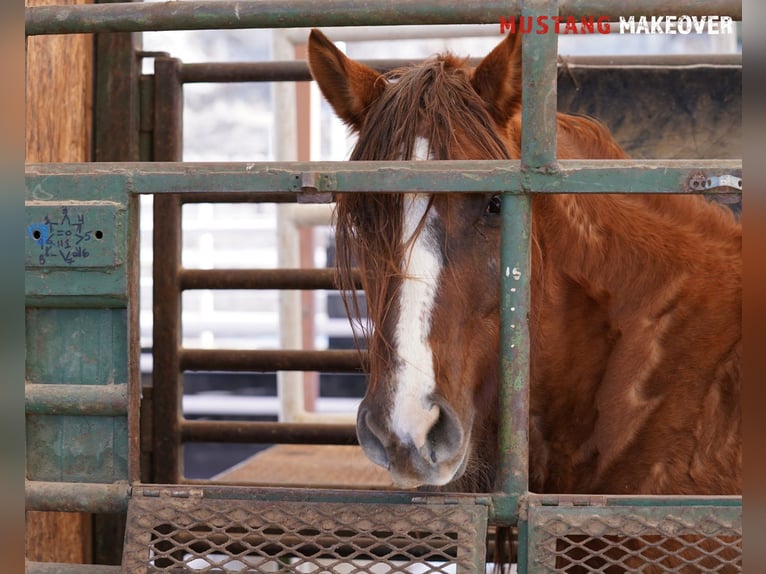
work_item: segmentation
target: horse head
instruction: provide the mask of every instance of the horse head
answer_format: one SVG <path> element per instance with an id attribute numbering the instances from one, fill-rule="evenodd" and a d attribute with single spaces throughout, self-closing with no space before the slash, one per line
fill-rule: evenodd
<path id="1" fill-rule="evenodd" d="M 498 371 L 500 196 L 481 194 L 358 194 L 340 195 L 336 209 L 339 276 L 349 285 L 349 269 L 355 264 L 360 268 L 372 330 L 369 335 L 370 377 L 366 395 L 357 413 L 358 440 L 371 460 L 388 469 L 399 486 L 444 485 L 461 476 L 466 469 L 491 468 L 495 453 L 494 433 Z M 520 105 L 520 41 L 511 34 L 474 69 L 448 53 L 416 66 L 382 74 L 347 57 L 317 29 L 309 37 L 308 58 L 313 77 L 339 117 L 359 135 L 351 160 L 409 160 L 506 159 L 518 156 L 517 118 Z"/>

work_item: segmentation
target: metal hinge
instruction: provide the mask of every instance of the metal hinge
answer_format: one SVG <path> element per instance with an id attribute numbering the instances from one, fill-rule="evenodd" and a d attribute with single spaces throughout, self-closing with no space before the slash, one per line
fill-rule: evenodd
<path id="1" fill-rule="evenodd" d="M 476 496 L 478 497 L 465 496 L 427 495 L 429 496 L 421 496 L 411 498 L 411 504 L 426 505 L 447 505 L 470 504 L 485 506 L 491 506 L 491 497 L 487 496 Z"/>
<path id="2" fill-rule="evenodd" d="M 705 182 L 705 189 L 712 189 L 724 187 L 732 188 L 741 191 L 742 189 L 742 179 L 743 178 L 728 174 L 707 178 Z"/>
<path id="3" fill-rule="evenodd" d="M 567 507 L 602 507 L 606 506 L 606 497 L 602 495 L 542 495 L 537 497 L 530 497 L 528 502 L 532 505 Z"/>
<path id="4" fill-rule="evenodd" d="M 197 488 L 165 488 L 143 487 L 134 487 L 133 492 L 133 496 L 142 496 L 146 498 L 160 498 L 164 497 L 171 498 L 203 498 L 204 494 L 204 490 Z"/>
<path id="5" fill-rule="evenodd" d="M 742 191 L 742 178 L 731 174 L 724 174 L 716 176 L 706 177 L 703 173 L 699 172 L 693 175 L 689 181 L 689 185 L 693 191 L 707 191 L 720 188 L 729 188 Z"/>

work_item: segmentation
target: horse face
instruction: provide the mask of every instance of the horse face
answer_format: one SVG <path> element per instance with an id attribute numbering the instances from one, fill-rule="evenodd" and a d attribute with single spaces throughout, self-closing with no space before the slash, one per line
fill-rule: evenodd
<path id="1" fill-rule="evenodd" d="M 336 232 L 341 280 L 353 260 L 359 265 L 373 329 L 369 342 L 371 369 L 367 393 L 358 411 L 357 430 L 359 441 L 371 461 L 388 468 L 397 486 L 446 485 L 495 455 L 499 313 L 499 231 L 500 197 L 481 194 L 410 194 L 395 196 L 351 195 L 338 198 Z M 409 72 L 401 71 L 394 82 L 345 56 L 317 30 L 309 38 L 309 61 L 313 76 L 338 115 L 360 135 L 352 160 L 503 159 L 513 155 L 512 117 L 519 110 L 520 94 L 517 89 L 519 54 L 517 38 L 508 37 L 471 73 L 460 60 L 447 56 Z"/>

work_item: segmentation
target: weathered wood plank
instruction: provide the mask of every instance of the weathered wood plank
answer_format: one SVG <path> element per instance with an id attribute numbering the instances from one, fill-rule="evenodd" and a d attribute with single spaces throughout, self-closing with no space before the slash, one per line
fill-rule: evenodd
<path id="1" fill-rule="evenodd" d="M 26 162 L 82 162 L 91 160 L 93 40 L 92 34 L 66 36 L 28 38 L 26 60 L 27 69 L 26 94 Z M 91 514 L 55 512 L 28 512 L 26 523 L 26 555 L 29 561 L 83 563 L 91 560 Z M 26 6 L 87 3 L 87 0 L 26 0 Z"/>

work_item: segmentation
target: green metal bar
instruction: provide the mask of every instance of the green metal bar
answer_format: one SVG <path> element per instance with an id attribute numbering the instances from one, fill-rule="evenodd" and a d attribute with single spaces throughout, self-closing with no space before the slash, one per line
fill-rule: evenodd
<path id="1" fill-rule="evenodd" d="M 52 415 L 89 415 L 112 416 L 127 415 L 128 409 L 127 384 L 100 385 L 56 384 L 42 384 L 26 383 L 25 388 L 25 403 L 27 413 Z"/>
<path id="2" fill-rule="evenodd" d="M 530 285 L 531 271 L 530 244 L 532 227 L 531 210 L 531 199 L 530 195 L 514 196 L 507 194 L 503 201 L 503 223 L 501 243 L 501 322 L 500 327 L 501 381 L 499 393 L 498 471 L 495 489 L 510 497 L 510 502 L 528 492 L 529 442 L 528 438 L 530 353 L 528 318 L 530 311 Z M 522 182 L 527 169 L 540 170 L 544 173 L 555 173 L 556 145 L 556 68 L 557 35 L 550 34 L 527 34 L 522 39 L 522 119 L 521 162 Z M 557 12 L 557 0 L 526 0 L 522 2 L 521 17 L 554 16 Z M 498 518 L 516 522 L 516 508 L 507 506 L 496 511 Z"/>
<path id="3" fill-rule="evenodd" d="M 118 565 L 90 564 L 58 563 L 54 563 L 27 561 L 25 564 L 25 574 L 120 574 L 122 571 L 122 567 Z"/>
<path id="4" fill-rule="evenodd" d="M 500 335 L 501 371 L 502 377 L 499 392 L 498 474 L 495 490 L 513 498 L 526 493 L 528 489 L 528 422 L 529 400 L 528 384 L 530 363 L 528 317 L 529 312 L 531 265 L 529 246 L 531 234 L 531 197 L 527 195 L 508 195 L 503 198 L 503 224 L 501 240 L 501 283 L 500 287 L 501 323 Z M 511 499 L 511 508 L 496 509 L 497 517 L 514 522 L 516 508 Z"/>
<path id="5" fill-rule="evenodd" d="M 478 161 L 368 162 L 345 162 L 173 163 L 169 162 L 32 164 L 26 165 L 26 186 L 30 193 L 51 193 L 61 189 L 95 199 L 105 190 L 126 189 L 135 194 L 158 194 L 176 193 L 185 195 L 239 192 L 301 192 L 301 183 L 307 173 L 313 181 L 310 196 L 320 192 L 411 192 L 614 193 L 739 193 L 733 188 L 708 189 L 692 185 L 713 176 L 731 174 L 741 178 L 742 160 L 560 160 L 554 171 L 525 173 L 523 187 L 520 161 L 483 160 Z M 643 169 L 643 174 L 637 178 L 635 169 Z"/>
<path id="6" fill-rule="evenodd" d="M 172 487 L 173 497 L 192 498 L 201 496 L 205 499 L 254 500 L 269 502 L 281 501 L 290 502 L 304 502 L 308 500 L 319 503 L 330 502 L 344 502 L 390 504 L 416 504 L 420 505 L 439 504 L 476 504 L 486 506 L 490 504 L 489 496 L 466 493 L 435 493 L 387 489 L 376 490 L 323 488 L 309 491 L 303 488 L 223 485 L 219 482 L 203 479 L 193 479 L 185 478 L 181 484 L 173 486 L 149 484 L 138 484 L 133 486 L 131 494 L 132 498 L 143 497 L 161 497 Z"/>
<path id="7" fill-rule="evenodd" d="M 131 487 L 126 483 L 114 483 L 110 484 L 32 481 L 27 480 L 25 485 L 26 505 L 26 510 L 74 512 L 118 513 L 127 511 L 128 502 Z"/>
<path id="8" fill-rule="evenodd" d="M 557 102 L 556 98 L 557 76 L 557 34 L 549 32 L 545 34 L 525 34 L 522 38 L 522 115 L 521 156 L 522 172 L 528 169 L 547 171 L 555 169 L 557 124 L 556 119 Z M 548 19 L 558 14 L 557 0 L 523 0 L 522 5 L 521 17 L 535 19 L 540 16 Z"/>
<path id="9" fill-rule="evenodd" d="M 320 3 L 309 0 L 294 0 L 290 2 L 279 0 L 257 1 L 194 1 L 174 3 L 125 3 L 100 6 L 92 5 L 83 10 L 80 6 L 54 7 L 27 9 L 26 34 L 31 35 L 49 33 L 112 32 L 207 29 L 266 28 L 378 25 L 382 23 L 421 25 L 433 24 L 498 23 L 500 15 L 506 15 L 512 8 L 507 1 L 482 2 L 471 0 L 444 5 L 440 0 L 402 0 L 373 4 L 351 0 L 326 0 Z"/>
<path id="10" fill-rule="evenodd" d="M 295 0 L 286 3 L 280 0 L 246 1 L 194 1 L 151 3 L 117 3 L 105 5 L 79 5 L 30 7 L 26 9 L 25 35 L 103 32 L 129 32 L 171 30 L 310 27 L 379 25 L 498 24 L 500 18 L 520 14 L 521 0 L 491 1 L 466 0 L 449 2 L 438 0 L 391 0 L 384 2 L 358 2 L 354 0 L 326 0 L 320 3 L 309 0 Z M 669 0 L 646 0 L 642 2 L 615 2 L 611 0 L 562 0 L 561 15 L 574 17 L 607 16 L 616 20 L 621 16 L 660 15 L 725 15 L 741 21 L 741 1 L 731 0 L 680 3 Z"/>

